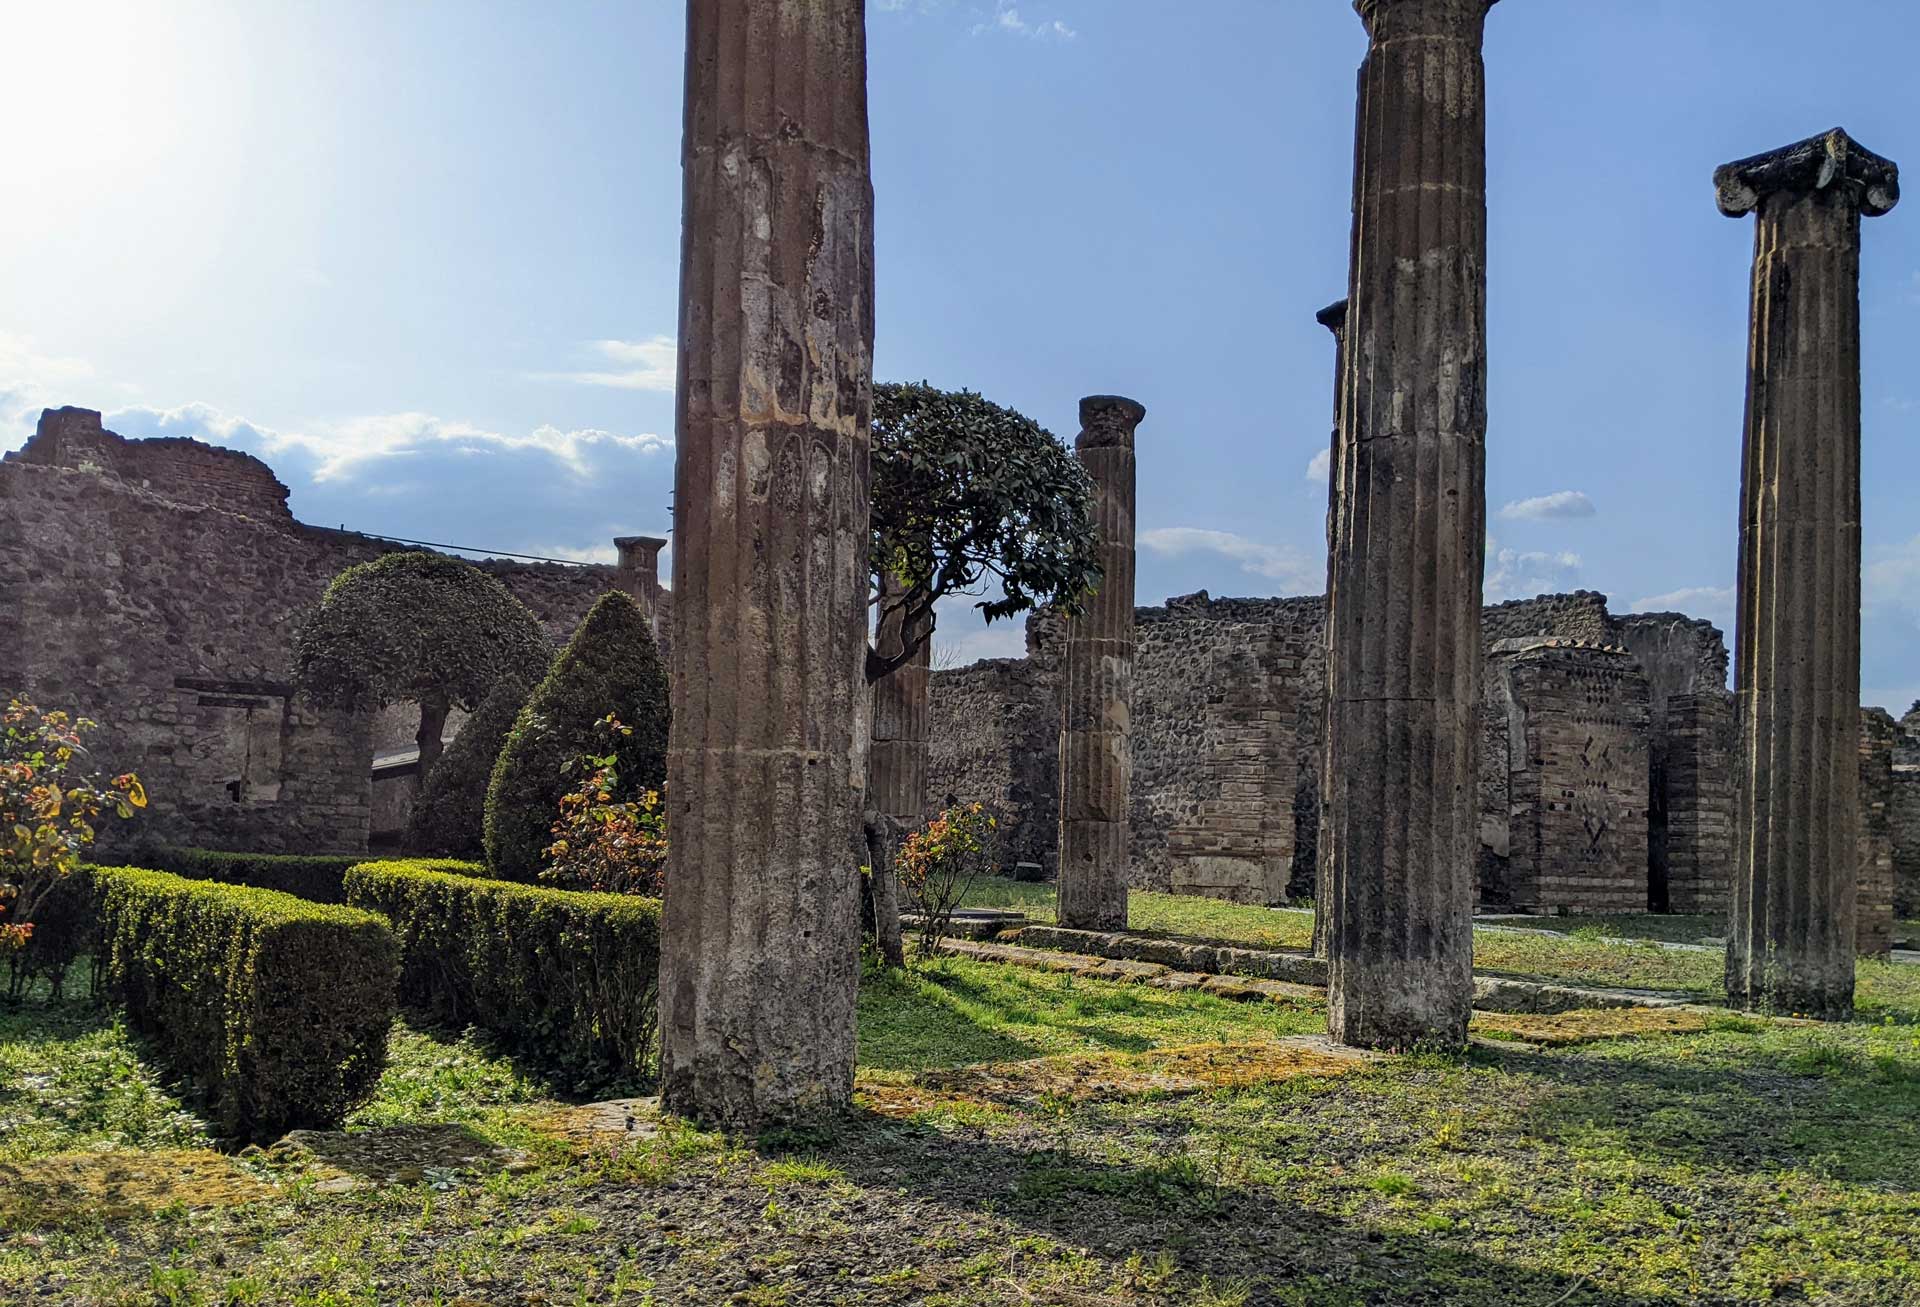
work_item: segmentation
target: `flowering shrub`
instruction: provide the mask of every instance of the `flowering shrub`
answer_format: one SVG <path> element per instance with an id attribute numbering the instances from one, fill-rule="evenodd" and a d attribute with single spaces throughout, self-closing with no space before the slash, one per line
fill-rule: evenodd
<path id="1" fill-rule="evenodd" d="M 0 954 L 23 949 L 32 935 L 37 912 L 59 881 L 74 871 L 95 839 L 95 821 L 107 810 L 127 820 L 147 803 L 139 778 L 128 772 L 105 781 L 80 770 L 86 754 L 82 737 L 97 724 L 59 711 L 44 713 L 24 697 L 13 697 L 0 720 Z"/>
<path id="2" fill-rule="evenodd" d="M 919 915 L 919 953 L 928 956 L 949 930 L 952 916 L 976 877 L 992 869 L 997 822 L 980 802 L 948 808 L 921 830 L 910 833 L 901 844 L 895 863 L 901 889 Z"/>
<path id="3" fill-rule="evenodd" d="M 595 723 L 595 730 L 610 742 L 606 752 L 583 754 L 566 764 L 566 774 L 580 778 L 578 784 L 559 800 L 559 813 L 550 830 L 555 840 L 544 850 L 547 865 L 539 872 L 542 880 L 568 889 L 659 896 L 664 888 L 667 848 L 666 814 L 660 791 L 644 789 L 622 798 L 617 742 L 633 732 L 611 714 Z"/>

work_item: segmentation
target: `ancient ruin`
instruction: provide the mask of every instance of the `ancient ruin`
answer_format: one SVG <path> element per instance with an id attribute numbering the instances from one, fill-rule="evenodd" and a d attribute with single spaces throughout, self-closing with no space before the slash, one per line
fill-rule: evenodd
<path id="1" fill-rule="evenodd" d="M 1727 965 L 1729 1000 L 1756 1009 L 1844 1018 L 1852 1009 L 1859 859 L 1860 473 L 1859 251 L 1861 217 L 1887 213 L 1898 200 L 1897 168 L 1835 131 L 1722 167 L 1713 174 L 1721 211 L 1731 217 L 1755 214 L 1746 430 L 1743 451 L 1735 695 L 1742 740 Z"/>
<path id="2" fill-rule="evenodd" d="M 1343 330 L 1339 488 L 1329 571 L 1324 910 L 1331 1036 L 1363 1047 L 1464 1042 L 1471 986 L 1470 931 L 1480 660 L 1479 621 L 1485 530 L 1486 352 L 1485 115 L 1481 35 L 1490 0 L 1359 0 L 1370 43 L 1361 71 L 1356 133 L 1351 281 Z"/>
<path id="3" fill-rule="evenodd" d="M 1081 431 L 1074 445 L 1094 484 L 1103 578 L 1080 615 L 1067 622 L 1060 723 L 1059 916 L 1062 924 L 1085 929 L 1115 929 L 1126 925 L 1129 839 L 1128 802 L 1132 764 L 1130 738 L 1134 659 L 1135 467 L 1134 436 L 1146 412 L 1136 401 L 1116 396 L 1093 396 L 1080 401 Z"/>
<path id="4" fill-rule="evenodd" d="M 675 707 L 668 782 L 673 827 L 661 966 L 662 1100 L 674 1112 L 741 1126 L 847 1103 L 852 1090 L 859 913 L 857 879 L 847 855 L 860 818 L 867 763 L 866 678 L 871 377 L 874 314 L 873 209 L 866 103 L 865 11 L 861 0 L 825 0 L 797 8 L 689 6 L 675 507 L 673 680 Z"/>

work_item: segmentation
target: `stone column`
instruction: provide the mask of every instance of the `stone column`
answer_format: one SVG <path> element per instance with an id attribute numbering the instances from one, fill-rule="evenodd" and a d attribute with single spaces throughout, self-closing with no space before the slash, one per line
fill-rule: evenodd
<path id="1" fill-rule="evenodd" d="M 616 568 L 616 585 L 639 603 L 658 634 L 658 605 L 659 593 L 658 556 L 668 543 L 665 538 L 641 536 L 623 536 L 614 539 L 618 557 Z"/>
<path id="2" fill-rule="evenodd" d="M 931 642 L 923 619 L 911 633 L 921 644 L 908 660 L 874 684 L 867 802 L 872 824 L 867 842 L 879 947 L 884 958 L 894 966 L 904 962 L 899 917 L 902 906 L 893 860 L 903 836 L 925 822 Z M 875 639 L 875 651 L 887 659 L 898 655 L 908 634 L 904 614 L 886 608 L 900 598 L 900 589 L 891 578 L 883 578 L 881 611 Z"/>
<path id="3" fill-rule="evenodd" d="M 1334 545 L 1338 535 L 1336 520 L 1340 505 L 1340 484 L 1338 473 L 1345 463 L 1340 426 L 1345 368 L 1345 331 L 1348 303 L 1344 298 L 1320 310 L 1314 317 L 1334 336 L 1336 352 L 1333 392 L 1333 413 L 1328 471 L 1329 493 L 1326 527 L 1328 550 L 1327 593 L 1332 592 Z M 1327 869 L 1332 843 L 1325 838 L 1330 770 L 1327 764 L 1326 752 L 1329 736 L 1329 700 L 1323 692 L 1320 705 L 1319 821 L 1316 832 L 1312 950 L 1316 957 L 1325 958 L 1330 909 L 1324 892 L 1331 879 Z"/>
<path id="4" fill-rule="evenodd" d="M 1113 395 L 1082 399 L 1076 451 L 1094 483 L 1102 581 L 1080 616 L 1068 622 L 1061 701 L 1058 917 L 1063 926 L 1101 930 L 1126 928 L 1129 860 L 1130 716 L 1134 651 L 1135 503 L 1134 433 L 1146 410 L 1135 401 Z"/>
<path id="5" fill-rule="evenodd" d="M 1714 175 L 1720 210 L 1729 216 L 1756 215 L 1740 530 L 1735 688 L 1741 747 L 1727 959 L 1728 999 L 1749 1009 L 1841 1019 L 1851 1013 L 1854 981 L 1860 642 L 1860 389 L 1858 280 L 1861 216 L 1886 213 L 1898 199 L 1897 168 L 1836 131 L 1722 167 Z"/>
<path id="6" fill-rule="evenodd" d="M 662 1098 L 669 1111 L 742 1128 L 848 1103 L 851 1093 L 860 912 L 853 848 L 862 809 L 868 746 L 865 673 L 874 266 L 863 0 L 689 0 L 683 153 L 684 190 L 671 659 L 675 706 L 667 773 L 672 832 L 661 963 Z"/>
<path id="7" fill-rule="evenodd" d="M 1350 293 L 1345 329 L 1337 509 L 1330 567 L 1326 843 L 1330 1036 L 1357 1046 L 1464 1045 L 1471 998 L 1471 899 L 1476 852 L 1486 407 L 1485 296 L 1485 116 L 1481 40 L 1489 0 L 1357 0 L 1371 44 L 1359 76 Z"/>

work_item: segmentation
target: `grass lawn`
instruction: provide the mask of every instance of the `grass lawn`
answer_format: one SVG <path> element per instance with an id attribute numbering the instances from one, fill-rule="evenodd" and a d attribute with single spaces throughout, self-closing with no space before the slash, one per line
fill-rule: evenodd
<path id="1" fill-rule="evenodd" d="M 1700 927 L 1718 928 L 1712 919 L 1700 917 L 1651 917 L 1545 918 L 1488 923 L 1475 927 L 1474 962 L 1479 971 L 1575 984 L 1682 991 L 1708 999 L 1724 998 L 1723 955 L 1717 950 L 1683 950 L 1660 947 L 1660 931 L 1670 930 L 1679 938 Z M 1261 947 L 1307 948 L 1311 935 L 1310 911 L 1253 907 L 1196 897 L 1134 891 L 1128 902 L 1132 929 Z M 1920 966 L 1862 960 L 1858 969 L 1857 1005 L 1863 1017 L 1911 1021 L 1920 1018 Z M 1054 886 L 991 878 L 977 881 L 967 899 L 969 906 L 1015 908 L 1039 922 L 1055 921 Z M 1644 938 L 1616 942 L 1638 931 Z M 1524 932 L 1492 927 L 1521 926 Z"/>
<path id="2" fill-rule="evenodd" d="M 580 1134 L 547 1083 L 477 1040 L 397 1027 L 380 1093 L 352 1122 L 360 1143 L 423 1135 L 512 1152 L 486 1163 L 426 1165 L 383 1186 L 332 1193 L 327 1171 L 272 1152 L 224 1156 L 112 1015 L 78 1002 L 0 1008 L 0 1301 L 90 1304 L 1192 1304 L 1612 1304 L 1795 1301 L 1920 1303 L 1920 1002 L 1844 1028 L 1712 1018 L 1698 1031 L 1549 1048 L 1513 1043 L 1358 1065 L 1293 1057 L 1283 1039 L 1321 1029 L 1324 1012 L 947 960 L 905 975 L 868 975 L 860 997 L 860 1109 L 841 1121 L 751 1145 L 639 1115 L 642 1130 L 624 1140 Z"/>

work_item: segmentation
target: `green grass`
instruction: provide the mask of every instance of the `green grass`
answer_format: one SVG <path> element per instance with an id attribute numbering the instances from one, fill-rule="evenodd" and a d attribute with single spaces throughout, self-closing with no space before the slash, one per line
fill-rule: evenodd
<path id="1" fill-rule="evenodd" d="M 1570 984 L 1677 991 L 1712 999 L 1724 997 L 1723 960 L 1720 952 L 1662 948 L 1655 942 L 1661 917 L 1538 918 L 1541 934 L 1476 927 L 1474 939 L 1475 968 L 1480 971 Z M 1129 919 L 1132 930 L 1270 948 L 1306 948 L 1311 940 L 1311 912 L 1257 907 L 1193 897 L 1134 890 L 1129 896 Z M 1920 1023 L 1920 967 L 1863 960 L 1859 966 L 1856 1000 L 1863 1017 Z M 1003 906 L 1025 911 L 1035 922 L 1055 921 L 1053 886 L 1017 883 L 997 878 L 977 882 L 967 901 L 969 906 Z M 1678 934 L 1712 923 L 1705 917 L 1666 918 Z M 1632 934 L 1636 927 L 1645 939 L 1608 939 Z M 1535 925 L 1530 921 L 1488 925 Z"/>
<path id="2" fill-rule="evenodd" d="M 22 1223 L 0 1233 L 0 1300 L 83 1304 L 780 1303 L 1153 1305 L 1439 1303 L 1524 1307 L 1793 1301 L 1870 1305 L 1920 1301 L 1920 1026 L 1886 1013 L 1880 1021 L 1805 1028 L 1726 1015 L 1704 1032 L 1545 1050 L 1512 1044 L 1180 1096 L 1154 1092 L 1106 1100 L 1055 1091 L 969 1115 L 930 1109 L 906 1121 L 861 1115 L 795 1132 L 761 1149 L 672 1125 L 612 1146 L 570 1146 L 545 1133 L 556 1087 L 480 1039 L 395 1027 L 390 1068 L 352 1130 L 431 1124 L 469 1129 L 527 1155 L 517 1172 L 444 1174 L 347 1195 L 322 1192 L 300 1172 L 243 1163 L 268 1189 L 237 1207 L 180 1202 L 140 1216 Z M 867 1080 L 895 1084 L 977 1063 L 1210 1042 L 1258 1041 L 1319 1029 L 1322 1013 L 947 959 L 905 975 L 867 974 L 860 997 L 860 1065 Z M 80 1002 L 0 1009 L 0 1165 L 25 1166 L 51 1153 L 129 1157 L 204 1146 L 205 1130 L 116 1021 Z M 1233 922 L 1258 911 L 1151 902 L 1156 920 Z M 1537 947 L 1583 957 L 1582 940 L 1542 938 Z M 1899 983 L 1862 968 L 1863 988 Z"/>

